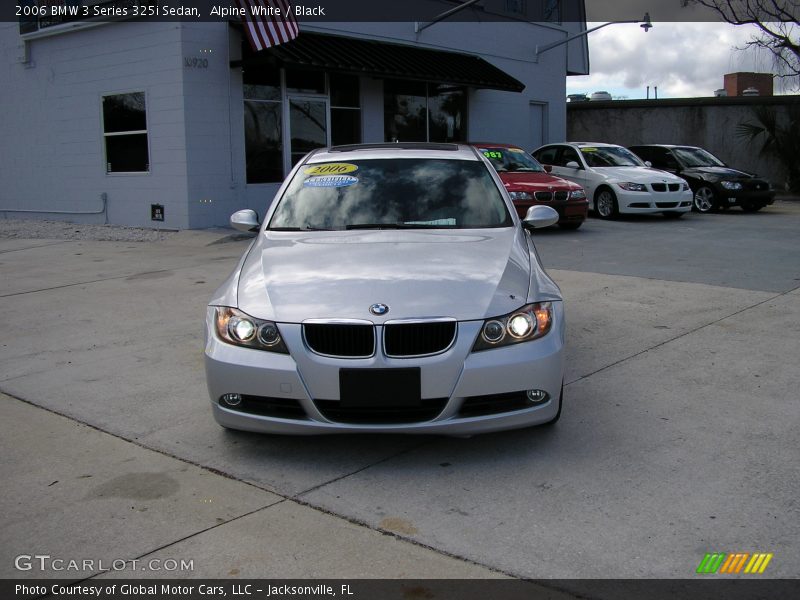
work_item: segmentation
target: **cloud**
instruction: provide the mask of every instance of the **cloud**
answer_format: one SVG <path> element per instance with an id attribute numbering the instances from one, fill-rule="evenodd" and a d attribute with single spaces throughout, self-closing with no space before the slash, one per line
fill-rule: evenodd
<path id="1" fill-rule="evenodd" d="M 681 97 L 712 96 L 715 89 L 723 87 L 723 75 L 730 72 L 747 71 L 771 72 L 772 68 L 770 59 L 751 50 L 738 50 L 756 31 L 754 27 L 714 23 L 685 22 L 681 23 L 657 23 L 647 34 L 634 24 L 611 25 L 589 35 L 589 48 L 591 72 L 589 76 L 571 77 L 567 79 L 568 93 L 588 93 L 599 90 L 607 90 L 616 96 L 623 95 L 632 98 L 645 98 L 647 85 L 651 86 L 651 98 L 654 86 L 658 86 L 658 97 Z"/>

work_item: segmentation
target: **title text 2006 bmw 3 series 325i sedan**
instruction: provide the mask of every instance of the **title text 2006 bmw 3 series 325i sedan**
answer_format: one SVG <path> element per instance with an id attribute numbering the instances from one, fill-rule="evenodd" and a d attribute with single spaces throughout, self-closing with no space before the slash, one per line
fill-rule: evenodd
<path id="1" fill-rule="evenodd" d="M 310 153 L 292 170 L 260 226 L 254 211 L 240 211 L 230 218 L 235 228 L 255 231 L 258 235 L 208 306 L 205 357 L 207 380 L 215 419 L 226 428 L 273 433 L 304 434 L 368 432 L 427 433 L 466 435 L 556 422 L 561 412 L 564 364 L 564 311 L 559 288 L 541 268 L 529 231 L 555 223 L 559 215 L 548 206 L 534 206 L 521 223 L 498 177 L 486 159 L 467 145 L 401 143 L 335 147 Z"/>

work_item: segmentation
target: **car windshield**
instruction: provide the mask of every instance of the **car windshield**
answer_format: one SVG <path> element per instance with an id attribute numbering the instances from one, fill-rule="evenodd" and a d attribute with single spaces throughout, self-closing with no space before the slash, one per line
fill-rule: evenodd
<path id="1" fill-rule="evenodd" d="M 589 167 L 608 167 L 631 166 L 646 166 L 635 155 L 625 148 L 616 146 L 603 146 L 591 147 L 579 147 L 583 157 Z"/>
<path id="2" fill-rule="evenodd" d="M 494 179 L 483 163 L 469 160 L 404 158 L 358 160 L 309 164 L 298 170 L 276 208 L 269 225 L 270 230 L 418 229 L 427 228 L 468 229 L 475 228 L 510 227 L 513 222 Z"/>
<path id="3" fill-rule="evenodd" d="M 479 150 L 483 155 L 487 157 L 498 172 L 544 172 L 543 168 L 535 159 L 522 149 L 518 148 L 492 147 L 480 147 Z"/>
<path id="4" fill-rule="evenodd" d="M 724 163 L 707 151 L 701 148 L 681 147 L 677 147 L 672 150 L 680 161 L 687 167 L 725 167 Z"/>

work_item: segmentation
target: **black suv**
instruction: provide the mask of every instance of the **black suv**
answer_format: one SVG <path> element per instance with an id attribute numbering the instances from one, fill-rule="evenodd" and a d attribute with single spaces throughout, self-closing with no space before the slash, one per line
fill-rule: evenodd
<path id="1" fill-rule="evenodd" d="M 739 206 L 746 212 L 753 212 L 773 203 L 775 192 L 769 182 L 752 174 L 732 169 L 706 150 L 697 147 L 672 145 L 637 145 L 628 148 L 644 161 L 650 162 L 653 167 L 673 173 L 683 178 L 689 183 L 694 195 L 693 208 L 698 211 L 704 213 L 717 209 Z"/>

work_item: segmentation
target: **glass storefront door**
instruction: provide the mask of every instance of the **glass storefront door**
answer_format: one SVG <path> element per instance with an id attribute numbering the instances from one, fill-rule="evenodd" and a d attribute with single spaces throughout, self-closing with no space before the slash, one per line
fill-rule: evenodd
<path id="1" fill-rule="evenodd" d="M 328 122 L 329 111 L 327 98 L 312 97 L 290 96 L 289 101 L 290 169 L 306 154 L 313 149 L 328 146 L 330 142 L 330 136 Z"/>

